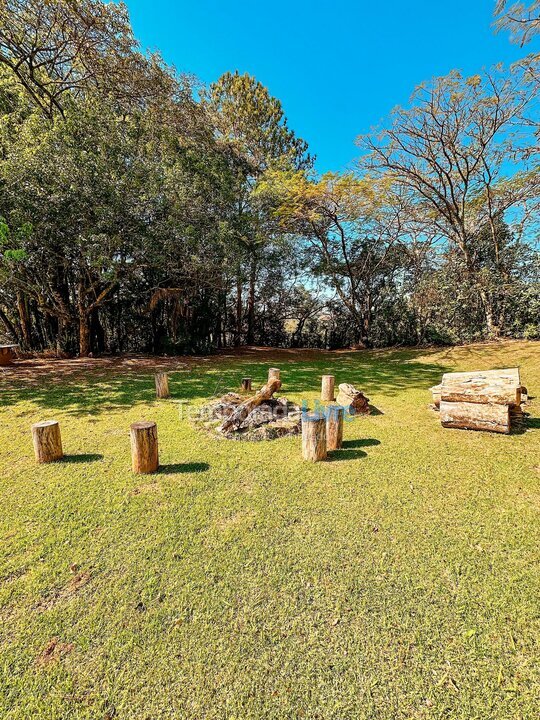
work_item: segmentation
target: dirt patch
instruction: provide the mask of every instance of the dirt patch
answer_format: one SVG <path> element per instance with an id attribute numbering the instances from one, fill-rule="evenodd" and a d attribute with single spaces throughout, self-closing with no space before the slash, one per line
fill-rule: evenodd
<path id="1" fill-rule="evenodd" d="M 217 364 L 224 360 L 254 360 L 269 364 L 276 364 L 280 361 L 303 361 L 325 357 L 330 357 L 350 351 L 329 351 L 310 349 L 287 349 L 256 347 L 230 349 L 210 356 L 154 356 L 133 354 L 110 357 L 65 359 L 59 358 L 39 357 L 17 360 L 10 366 L 0 368 L 0 381 L 18 380 L 30 384 L 38 384 L 44 379 L 66 378 L 81 375 L 103 376 L 111 373 L 121 375 L 139 372 L 153 372 L 162 370 L 179 371 L 206 365 Z"/>
<path id="2" fill-rule="evenodd" d="M 161 486 L 156 482 L 152 483 L 148 483 L 139 485 L 132 490 L 130 494 L 134 495 L 149 494 L 159 492 L 163 491 L 162 490 Z"/>
<path id="3" fill-rule="evenodd" d="M 46 667 L 51 665 L 60 661 L 65 657 L 73 650 L 74 646 L 72 643 L 61 642 L 58 638 L 52 638 L 36 659 L 35 664 L 39 667 Z"/>
<path id="4" fill-rule="evenodd" d="M 214 524 L 215 528 L 221 532 L 225 532 L 231 529 L 248 524 L 253 522 L 256 516 L 254 511 L 240 511 L 225 517 L 221 517 L 216 520 Z"/>
<path id="5" fill-rule="evenodd" d="M 42 612 L 52 608 L 60 602 L 68 600 L 74 596 L 84 587 L 88 584 L 91 578 L 91 574 L 88 570 L 83 572 L 77 572 L 63 588 L 56 590 L 41 600 L 33 609 Z"/>

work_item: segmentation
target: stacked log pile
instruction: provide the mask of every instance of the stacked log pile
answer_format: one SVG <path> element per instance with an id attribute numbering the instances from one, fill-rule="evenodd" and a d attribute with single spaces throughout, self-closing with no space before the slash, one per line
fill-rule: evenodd
<path id="1" fill-rule="evenodd" d="M 439 408 L 443 427 L 488 431 L 507 434 L 522 421 L 523 413 L 521 408 L 522 398 L 522 387 L 518 368 L 496 370 L 452 373 L 445 374 L 440 385 L 431 389 L 435 406 Z"/>

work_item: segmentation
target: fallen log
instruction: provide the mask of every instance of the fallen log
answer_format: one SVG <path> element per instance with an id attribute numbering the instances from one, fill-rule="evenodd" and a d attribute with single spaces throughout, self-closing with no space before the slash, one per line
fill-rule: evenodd
<path id="1" fill-rule="evenodd" d="M 448 373 L 443 376 L 440 393 L 441 401 L 459 403 L 493 404 L 511 406 L 519 406 L 521 402 L 521 383 L 519 377 L 519 368 L 490 371 L 481 371 L 461 373 Z"/>
<path id="2" fill-rule="evenodd" d="M 358 390 L 352 385 L 348 383 L 343 383 L 339 385 L 339 392 L 336 403 L 342 405 L 350 415 L 361 414 L 367 415 L 370 413 L 369 400 L 362 392 Z"/>
<path id="3" fill-rule="evenodd" d="M 472 402 L 449 402 L 441 399 L 440 408 L 440 415 L 442 427 L 488 431 L 506 434 L 510 434 L 510 409 L 507 405 Z"/>
<path id="4" fill-rule="evenodd" d="M 252 410 L 265 401 L 270 399 L 273 395 L 281 386 L 281 382 L 278 378 L 268 379 L 268 381 L 253 397 L 246 400 L 240 404 L 228 418 L 227 417 L 218 429 L 222 433 L 226 433 L 238 429 L 245 419 L 252 411 Z"/>

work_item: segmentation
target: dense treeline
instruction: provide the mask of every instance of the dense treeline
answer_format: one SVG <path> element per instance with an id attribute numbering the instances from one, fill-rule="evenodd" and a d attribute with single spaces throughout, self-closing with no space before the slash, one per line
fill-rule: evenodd
<path id="1" fill-rule="evenodd" d="M 132 33 L 125 5 L 92 1 L 3 0 L 0 11 L 0 336 L 27 349 L 76 354 L 138 350 L 157 352 L 201 352 L 242 343 L 331 347 L 464 341 L 497 336 L 540 337 L 540 269 L 536 222 L 540 192 L 538 168 L 538 58 L 529 55 L 518 65 L 466 79 L 456 72 L 417 89 L 408 108 L 397 108 L 384 129 L 359 141 L 361 157 L 354 171 L 317 177 L 307 144 L 290 129 L 279 101 L 251 76 L 228 73 L 208 88 L 167 68 L 159 56 L 142 53 Z"/>

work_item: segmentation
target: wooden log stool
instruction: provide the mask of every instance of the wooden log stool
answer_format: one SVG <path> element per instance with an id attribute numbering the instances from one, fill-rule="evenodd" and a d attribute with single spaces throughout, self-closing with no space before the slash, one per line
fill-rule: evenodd
<path id="1" fill-rule="evenodd" d="M 36 461 L 38 464 L 53 462 L 63 458 L 63 453 L 59 423 L 54 420 L 50 420 L 36 423 L 31 428 Z"/>
<path id="2" fill-rule="evenodd" d="M 335 394 L 334 390 L 335 386 L 335 377 L 331 375 L 322 375 L 321 398 L 322 402 L 333 402 L 335 399 Z"/>
<path id="3" fill-rule="evenodd" d="M 158 445 L 157 424 L 154 422 L 143 422 L 133 423 L 130 427 L 132 469 L 134 473 L 143 474 L 149 474 L 157 471 L 159 466 L 158 453 Z"/>
<path id="4" fill-rule="evenodd" d="M 330 451 L 339 449 L 342 447 L 343 439 L 343 428 L 345 407 L 338 405 L 329 405 L 327 408 L 326 429 L 327 441 L 327 450 Z"/>
<path id="5" fill-rule="evenodd" d="M 327 459 L 326 421 L 324 415 L 318 414 L 309 415 L 304 414 L 302 418 L 302 454 L 304 459 L 311 462 L 317 462 Z"/>
<path id="6" fill-rule="evenodd" d="M 250 378 L 243 378 L 241 382 L 241 386 L 243 391 L 251 391 L 252 389 L 252 379 Z"/>
<path id="7" fill-rule="evenodd" d="M 168 375 L 164 372 L 160 372 L 155 375 L 155 380 L 156 394 L 157 398 L 169 398 L 170 396 L 168 381 Z"/>

